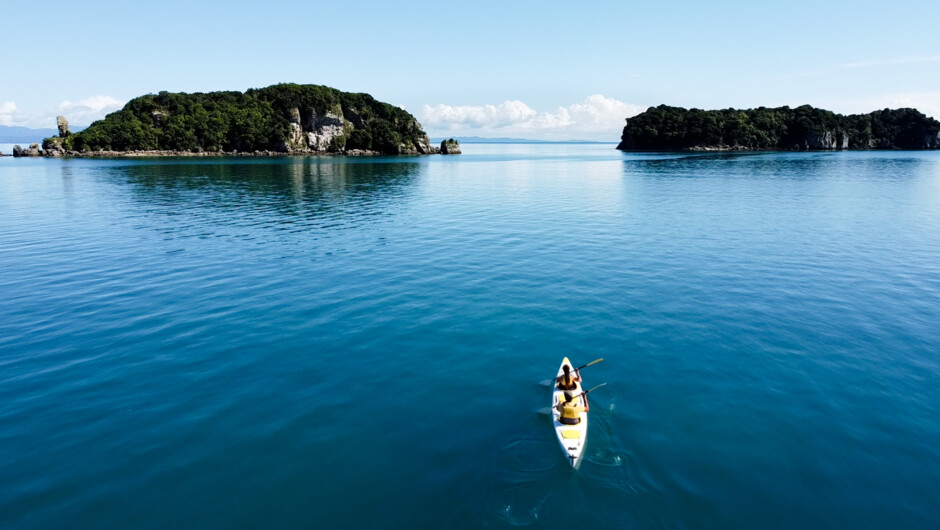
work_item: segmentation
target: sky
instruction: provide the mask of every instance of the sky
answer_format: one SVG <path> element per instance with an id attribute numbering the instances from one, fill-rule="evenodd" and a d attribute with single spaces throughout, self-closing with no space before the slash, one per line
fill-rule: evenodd
<path id="1" fill-rule="evenodd" d="M 40 11 L 24 12 L 0 20 L 0 47 L 7 57 L 0 72 L 0 125 L 54 128 L 56 115 L 63 114 L 73 125 L 86 125 L 122 107 L 128 100 L 147 93 L 240 90 L 283 82 L 321 84 L 351 92 L 364 92 L 414 113 L 431 137 L 470 136 L 618 141 L 625 119 L 658 104 L 709 109 L 812 105 L 843 113 L 865 113 L 882 108 L 913 107 L 940 120 L 940 40 L 935 26 L 940 19 L 940 2 L 915 0 L 896 3 L 840 0 L 763 3 L 751 1 L 563 2 L 552 1 L 390 2 L 269 0 L 265 2 L 168 0 L 144 3 L 86 0 L 82 2 L 47 0 Z"/>

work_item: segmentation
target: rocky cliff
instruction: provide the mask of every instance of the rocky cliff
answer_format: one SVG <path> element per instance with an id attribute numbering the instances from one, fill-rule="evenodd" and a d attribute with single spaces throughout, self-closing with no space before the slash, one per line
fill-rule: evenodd
<path id="1" fill-rule="evenodd" d="M 442 141 L 440 147 L 440 153 L 447 155 L 457 154 L 461 154 L 460 142 L 452 138 Z"/>
<path id="2" fill-rule="evenodd" d="M 744 110 L 730 109 L 709 111 L 672 107 L 660 105 L 627 120 L 618 149 L 625 150 L 831 150 L 858 149 L 940 149 L 940 122 L 928 117 L 914 109 L 887 109 L 866 114 L 846 116 L 808 106 L 748 109 Z"/>
<path id="3" fill-rule="evenodd" d="M 43 152 L 41 151 L 38 143 L 33 143 L 29 145 L 29 147 L 24 149 L 19 145 L 15 145 L 11 154 L 15 157 L 37 157 L 42 156 Z"/>

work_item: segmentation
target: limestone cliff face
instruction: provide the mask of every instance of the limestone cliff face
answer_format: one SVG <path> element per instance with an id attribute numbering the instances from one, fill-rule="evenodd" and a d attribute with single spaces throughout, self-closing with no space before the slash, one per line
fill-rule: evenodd
<path id="1" fill-rule="evenodd" d="M 301 110 L 297 108 L 291 109 L 289 136 L 281 150 L 293 154 L 308 154 L 347 153 L 346 143 L 353 131 L 364 128 L 364 123 L 360 114 L 354 109 L 345 109 L 338 103 L 325 112 L 318 113 L 315 109 Z M 429 138 L 422 133 L 412 142 L 399 142 L 398 147 L 398 154 L 433 154 L 439 151 L 431 147 Z M 371 154 L 372 150 L 356 148 L 354 154 Z M 411 127 L 422 130 L 421 125 L 415 120 Z"/>
<path id="2" fill-rule="evenodd" d="M 800 150 L 840 150 L 849 148 L 849 138 L 847 134 L 829 130 L 821 131 L 810 131 L 804 134 L 802 140 L 791 147 L 791 149 Z"/>
<path id="3" fill-rule="evenodd" d="M 422 133 L 412 142 L 401 142 L 399 145 L 399 154 L 440 154 L 440 149 L 430 146 L 430 140 L 427 135 Z M 411 130 L 423 131 L 423 127 L 416 119 L 412 119 L 410 125 Z"/>
<path id="4" fill-rule="evenodd" d="M 418 154 L 432 154 L 439 153 L 440 151 L 431 146 L 429 138 L 426 135 L 415 142 L 415 147 Z"/>
<path id="5" fill-rule="evenodd" d="M 289 136 L 284 146 L 284 151 L 298 154 L 340 152 L 344 151 L 346 136 L 355 129 L 355 125 L 343 117 L 343 109 L 338 105 L 323 114 L 318 114 L 314 109 L 307 109 L 302 114 L 299 108 L 291 108 L 290 129 Z"/>

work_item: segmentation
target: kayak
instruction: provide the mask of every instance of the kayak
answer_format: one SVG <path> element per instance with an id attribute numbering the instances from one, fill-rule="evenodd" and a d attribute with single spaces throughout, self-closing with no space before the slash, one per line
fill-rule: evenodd
<path id="1" fill-rule="evenodd" d="M 579 413 L 580 421 L 577 425 L 567 425 L 560 422 L 561 413 L 555 406 L 565 401 L 565 391 L 558 388 L 557 378 L 553 387 L 552 408 L 553 426 L 560 445 L 570 464 L 574 468 L 579 468 L 586 440 L 588 424 L 587 412 Z M 562 362 L 556 377 L 564 375 L 564 366 L 568 365 L 570 371 L 574 373 L 574 367 L 566 356 Z M 576 389 L 568 391 L 576 395 L 580 394 L 583 390 L 580 382 L 576 382 Z M 587 409 L 587 395 L 582 395 L 576 399 Z"/>

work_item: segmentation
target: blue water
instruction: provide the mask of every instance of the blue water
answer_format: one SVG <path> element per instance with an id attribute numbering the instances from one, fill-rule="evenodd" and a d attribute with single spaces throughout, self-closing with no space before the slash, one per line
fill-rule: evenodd
<path id="1" fill-rule="evenodd" d="M 467 145 L 459 157 L 97 160 L 0 159 L 0 526 L 12 528 L 797 528 L 928 528 L 940 519 L 940 153 L 622 154 L 609 145 Z M 586 386 L 607 382 L 593 397 L 586 459 L 577 473 L 569 468 L 550 429 L 548 380 L 565 354 L 578 364 L 606 358 L 583 372 Z"/>

